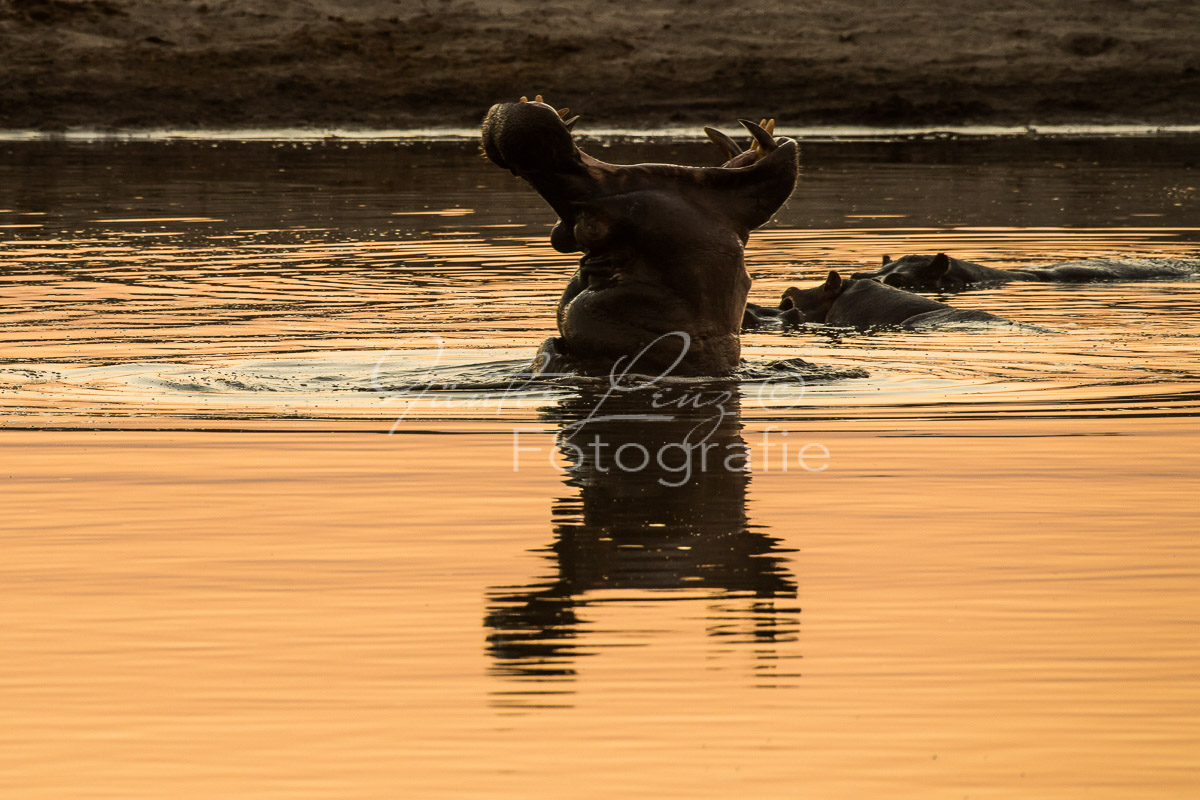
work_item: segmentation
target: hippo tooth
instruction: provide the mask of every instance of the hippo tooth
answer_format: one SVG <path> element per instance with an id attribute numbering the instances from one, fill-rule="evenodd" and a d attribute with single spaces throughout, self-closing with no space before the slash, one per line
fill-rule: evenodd
<path id="1" fill-rule="evenodd" d="M 760 119 L 759 126 L 769 135 L 773 138 L 773 134 L 775 126 L 775 120 L 764 118 Z M 765 156 L 768 151 L 756 140 L 752 146 L 752 149 L 761 156 Z"/>
<path id="2" fill-rule="evenodd" d="M 739 123 L 752 135 L 759 150 L 764 153 L 770 152 L 778 148 L 778 145 L 770 134 L 759 125 L 749 120 L 739 119 Z"/>
<path id="3" fill-rule="evenodd" d="M 705 127 L 704 131 L 709 138 L 720 149 L 727 159 L 731 159 L 738 155 L 742 152 L 741 148 L 728 136 L 719 130 L 709 127 Z"/>

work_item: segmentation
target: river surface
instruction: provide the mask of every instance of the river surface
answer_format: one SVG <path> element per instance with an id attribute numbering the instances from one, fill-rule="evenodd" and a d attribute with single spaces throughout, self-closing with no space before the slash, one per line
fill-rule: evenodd
<path id="1" fill-rule="evenodd" d="M 0 795 L 6 798 L 733 798 L 1182 798 L 1200 794 L 1200 278 L 1089 285 L 1015 284 L 941 298 L 1021 323 L 926 332 L 762 331 L 744 335 L 740 379 L 617 392 L 602 383 L 526 382 L 513 378 L 552 329 L 556 299 L 577 261 L 549 248 L 552 214 L 533 190 L 481 159 L 473 142 L 422 140 L 164 140 L 154 141 L 0 141 Z M 804 139 L 797 193 L 747 247 L 753 299 L 772 304 L 785 288 L 875 266 L 883 255 L 938 252 L 1003 268 L 1088 258 L 1200 260 L 1200 137 L 929 136 Z M 584 144 L 604 160 L 716 164 L 717 151 L 703 143 L 617 136 Z M 712 447 L 712 463 L 656 457 L 701 428 Z"/>

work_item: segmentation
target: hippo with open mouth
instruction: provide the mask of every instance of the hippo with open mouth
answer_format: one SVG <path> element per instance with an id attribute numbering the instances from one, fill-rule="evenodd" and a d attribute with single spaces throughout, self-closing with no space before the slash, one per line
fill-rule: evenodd
<path id="1" fill-rule="evenodd" d="M 551 245 L 561 253 L 582 252 L 579 267 L 564 291 L 557 310 L 558 336 L 544 341 L 530 369 L 537 373 L 607 374 L 628 371 L 652 375 L 717 376 L 732 373 L 740 364 L 739 334 L 750 283 L 742 255 L 750 231 L 766 223 L 792 193 L 798 174 L 798 147 L 794 141 L 772 136 L 773 123 L 758 125 L 742 120 L 754 143 L 744 152 L 724 134 L 705 129 L 729 159 L 722 166 L 706 168 L 663 164 L 613 165 L 592 158 L 577 147 L 570 131 L 576 121 L 538 99 L 494 105 L 482 124 L 482 148 L 488 159 L 528 182 L 550 205 L 559 218 L 550 235 Z"/>

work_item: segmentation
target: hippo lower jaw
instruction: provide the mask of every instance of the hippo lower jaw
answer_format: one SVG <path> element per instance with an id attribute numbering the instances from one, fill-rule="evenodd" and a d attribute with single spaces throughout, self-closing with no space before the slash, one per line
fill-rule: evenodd
<path id="1" fill-rule="evenodd" d="M 570 184 L 587 179 L 583 155 L 574 142 L 570 131 L 579 116 L 567 119 L 568 109 L 557 111 L 538 95 L 532 103 L 523 96 L 519 103 L 494 105 L 489 109 L 482 123 L 481 144 L 485 156 L 494 163 L 535 185 L 548 184 L 557 188 L 551 193 L 563 201 L 556 202 L 539 190 L 561 218 L 551 233 L 552 246 L 559 252 L 568 253 L 579 250 L 572 231 L 574 223 L 569 197 L 577 189 Z"/>
<path id="2" fill-rule="evenodd" d="M 740 362 L 740 342 L 737 336 L 724 336 L 717 340 L 696 341 L 678 331 L 647 338 L 645 344 L 634 345 L 614 359 L 610 351 L 578 353 L 563 337 L 550 337 L 544 341 L 526 371 L 539 376 L 593 376 L 620 379 L 626 376 L 649 376 L 655 378 L 725 377 L 733 373 Z"/>
<path id="3" fill-rule="evenodd" d="M 584 255 L 559 304 L 555 357 L 542 360 L 560 366 L 573 360 L 582 372 L 604 372 L 637 359 L 639 373 L 724 376 L 738 368 L 740 357 L 739 333 L 750 280 L 743 263 L 743 250 L 750 231 L 766 222 L 793 190 L 797 174 L 797 146 L 789 139 L 776 140 L 767 128 L 743 121 L 755 140 L 745 153 L 726 136 L 709 131 L 728 159 L 724 166 L 704 168 L 665 164 L 611 165 L 593 158 L 576 147 L 570 128 L 575 122 L 538 99 L 493 106 L 484 119 L 481 140 L 485 156 L 533 185 L 559 216 L 550 241 L 558 252 L 580 252 Z"/>
<path id="4" fill-rule="evenodd" d="M 723 375 L 735 370 L 740 360 L 740 342 L 736 332 L 727 331 L 727 325 L 715 324 L 675 292 L 655 281 L 640 281 L 628 273 L 628 265 L 611 258 L 586 256 L 560 301 L 557 317 L 559 354 L 578 360 L 578 371 L 588 373 L 635 372 L 639 374 L 668 374 L 680 376 Z"/>
<path id="5" fill-rule="evenodd" d="M 570 132 L 571 128 L 578 117 L 564 122 L 568 110 L 556 111 L 538 96 L 533 103 L 522 97 L 520 104 L 497 104 L 490 109 L 483 121 L 481 142 L 485 155 L 496 164 L 519 175 L 535 172 L 570 172 L 581 166 L 581 153 L 575 145 Z"/>

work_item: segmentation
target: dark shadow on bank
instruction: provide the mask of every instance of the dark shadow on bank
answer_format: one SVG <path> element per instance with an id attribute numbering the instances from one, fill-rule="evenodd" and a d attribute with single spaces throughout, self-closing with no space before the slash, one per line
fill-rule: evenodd
<path id="1" fill-rule="evenodd" d="M 790 672 L 777 646 L 798 639 L 797 586 L 778 540 L 749 524 L 746 506 L 750 453 L 741 435 L 740 402 L 736 382 L 614 393 L 590 391 L 542 411 L 542 418 L 559 424 L 557 443 L 569 491 L 552 502 L 553 540 L 543 552 L 549 569 L 547 575 L 524 586 L 496 587 L 489 593 L 485 622 L 492 674 L 512 681 L 494 690 L 498 702 L 523 707 L 562 704 L 585 657 L 601 655 L 605 646 L 589 643 L 588 608 L 622 602 L 693 602 L 707 617 L 707 630 L 715 649 L 745 648 L 752 655 L 757 683 L 770 686 Z"/>

